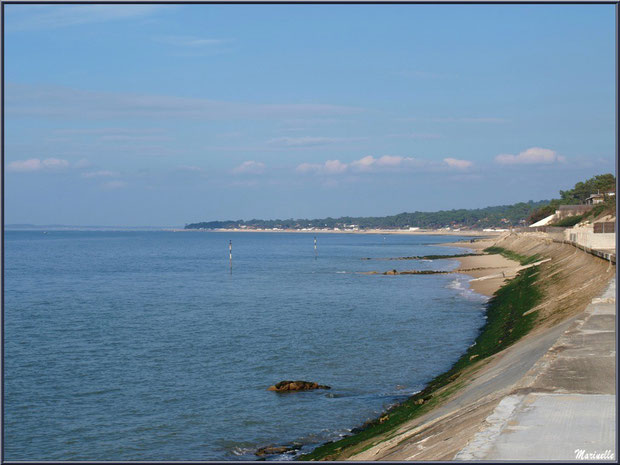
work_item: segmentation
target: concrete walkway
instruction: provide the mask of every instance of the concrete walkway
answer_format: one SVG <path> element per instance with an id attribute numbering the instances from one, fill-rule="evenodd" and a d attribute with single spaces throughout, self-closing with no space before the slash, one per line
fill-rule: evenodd
<path id="1" fill-rule="evenodd" d="M 604 293 L 587 307 L 582 317 L 576 320 L 557 340 L 526 375 L 519 391 L 503 398 L 484 422 L 483 426 L 468 444 L 456 454 L 455 460 L 592 460 L 615 461 L 617 452 L 616 435 L 616 325 L 615 278 Z"/>

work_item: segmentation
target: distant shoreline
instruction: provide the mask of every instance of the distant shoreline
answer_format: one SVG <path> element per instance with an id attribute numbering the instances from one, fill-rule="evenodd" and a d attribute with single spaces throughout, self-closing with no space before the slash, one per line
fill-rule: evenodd
<path id="1" fill-rule="evenodd" d="M 262 233 L 294 233 L 317 234 L 377 234 L 408 235 L 436 235 L 459 236 L 497 236 L 507 231 L 457 230 L 433 230 L 429 229 L 407 230 L 376 229 L 354 230 L 310 230 L 288 229 L 275 230 L 271 229 L 245 229 L 235 228 L 233 229 L 170 229 L 170 231 L 181 232 L 234 232 L 249 233 L 253 232 Z"/>
<path id="2" fill-rule="evenodd" d="M 133 227 L 127 226 L 83 226 L 61 225 L 40 225 L 18 224 L 9 224 L 4 227 L 4 231 L 168 231 L 172 230 L 183 229 L 175 226 L 137 226 Z"/>
<path id="3" fill-rule="evenodd" d="M 142 227 L 102 226 L 74 226 L 52 225 L 48 226 L 26 225 L 10 225 L 5 225 L 4 231 L 76 231 L 109 232 L 142 232 L 146 231 L 157 232 L 165 231 L 170 232 L 198 232 L 207 233 L 212 232 L 239 233 L 294 233 L 317 234 L 365 234 L 398 235 L 425 235 L 468 236 L 498 236 L 508 231 L 505 230 L 463 230 L 429 229 L 401 230 L 391 229 L 369 229 L 359 230 L 343 229 L 339 230 L 327 229 L 306 230 L 296 229 L 245 229 L 237 228 L 205 229 L 188 229 L 171 226 L 152 227 L 146 226 Z"/>

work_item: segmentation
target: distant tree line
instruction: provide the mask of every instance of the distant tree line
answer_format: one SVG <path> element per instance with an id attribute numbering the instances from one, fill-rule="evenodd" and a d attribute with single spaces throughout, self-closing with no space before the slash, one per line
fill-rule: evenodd
<path id="1" fill-rule="evenodd" d="M 591 195 L 600 192 L 615 192 L 616 179 L 613 174 L 609 173 L 595 176 L 583 182 L 579 182 L 571 189 L 560 192 L 560 199 L 522 202 L 511 205 L 494 206 L 478 209 L 445 210 L 434 212 L 413 212 L 381 217 L 349 217 L 310 219 L 241 220 L 209 221 L 187 224 L 184 229 L 229 229 L 243 227 L 250 229 L 262 229 L 343 228 L 354 225 L 360 229 L 401 229 L 410 227 L 429 228 L 435 229 L 444 227 L 474 229 L 480 229 L 494 227 L 507 227 L 534 223 L 554 213 L 560 205 L 581 204 Z M 604 210 L 615 211 L 615 197 L 606 200 Z"/>
<path id="2" fill-rule="evenodd" d="M 209 221 L 187 224 L 184 229 L 226 229 L 244 227 L 248 228 L 267 229 L 279 228 L 286 229 L 317 228 L 343 228 L 347 226 L 355 225 L 361 229 L 401 229 L 410 227 L 429 228 L 441 228 L 445 227 L 477 229 L 493 227 L 504 227 L 515 226 L 525 223 L 527 218 L 535 211 L 548 204 L 546 200 L 535 202 L 531 201 L 509 205 L 495 206 L 478 209 L 443 210 L 436 212 L 424 212 L 402 213 L 395 215 L 380 217 L 344 217 L 334 218 L 330 217 L 318 219 L 282 219 L 268 220 L 254 219 L 246 221 L 242 220 Z"/>

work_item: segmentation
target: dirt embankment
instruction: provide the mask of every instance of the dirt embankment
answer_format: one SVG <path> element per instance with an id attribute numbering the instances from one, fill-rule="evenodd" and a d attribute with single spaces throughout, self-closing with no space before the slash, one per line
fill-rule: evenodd
<path id="1" fill-rule="evenodd" d="M 534 271 L 535 285 L 542 293 L 542 298 L 535 307 L 526 312 L 535 314 L 535 322 L 532 331 L 509 347 L 467 367 L 455 380 L 432 394 L 437 400 L 437 405 L 420 416 L 327 457 L 332 460 L 450 460 L 471 441 L 502 400 L 508 396 L 536 390 L 530 380 L 536 378 L 540 360 L 566 330 L 583 316 L 583 311 L 593 298 L 602 293 L 615 273 L 615 267 L 608 262 L 565 244 L 556 243 L 521 233 L 507 235 L 495 240 L 485 239 L 475 247 L 480 248 L 495 245 L 524 256 L 536 256 L 540 259 L 552 259 L 537 266 Z M 462 246 L 473 248 L 468 242 Z"/>

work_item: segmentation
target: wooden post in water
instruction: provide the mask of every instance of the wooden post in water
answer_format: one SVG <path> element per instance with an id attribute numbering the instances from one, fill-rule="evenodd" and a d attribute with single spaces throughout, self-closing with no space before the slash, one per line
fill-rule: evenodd
<path id="1" fill-rule="evenodd" d="M 229 261 L 230 271 L 232 274 L 232 240 L 229 240 Z"/>
<path id="2" fill-rule="evenodd" d="M 317 248 L 317 240 L 315 235 L 314 238 L 314 248 L 315 254 L 315 258 L 316 260 L 318 255 Z"/>

